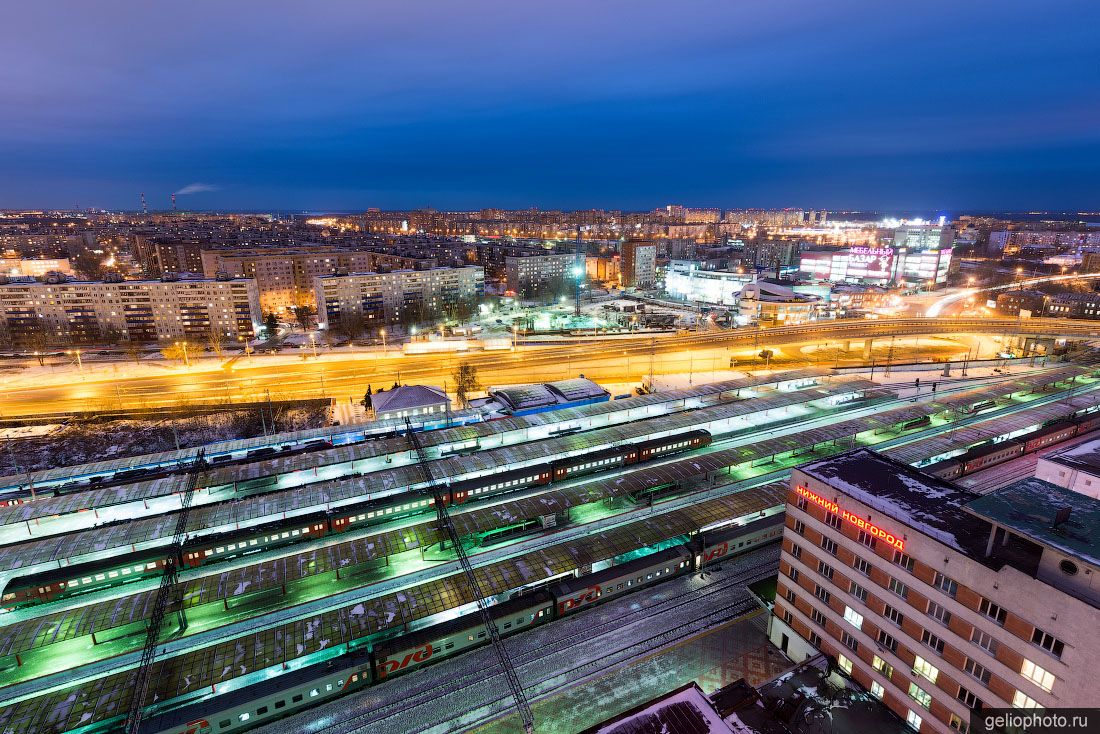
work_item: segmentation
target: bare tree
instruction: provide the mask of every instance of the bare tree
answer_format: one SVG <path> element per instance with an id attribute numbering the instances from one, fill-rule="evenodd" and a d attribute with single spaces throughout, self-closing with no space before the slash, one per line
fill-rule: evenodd
<path id="1" fill-rule="evenodd" d="M 349 339 L 353 340 L 361 336 L 365 328 L 362 317 L 357 314 L 352 313 L 343 315 L 333 324 L 333 329 L 336 333 Z"/>
<path id="2" fill-rule="evenodd" d="M 469 407 L 469 395 L 481 389 L 478 377 L 478 372 L 477 367 L 466 363 L 462 363 L 457 366 L 452 374 L 455 383 L 456 395 L 463 408 Z"/>
<path id="3" fill-rule="evenodd" d="M 224 353 L 225 335 L 215 326 L 211 325 L 206 336 L 207 345 L 216 356 L 222 357 Z"/>
<path id="4" fill-rule="evenodd" d="M 32 350 L 40 366 L 44 366 L 46 357 L 46 352 L 50 345 L 50 340 L 49 336 L 45 330 L 41 328 L 35 328 L 29 334 L 26 342 L 28 348 Z"/>
<path id="5" fill-rule="evenodd" d="M 124 351 L 129 358 L 136 363 L 140 362 L 142 355 L 142 349 L 140 344 L 132 339 L 127 339 L 124 343 Z"/>
<path id="6" fill-rule="evenodd" d="M 165 359 L 172 361 L 178 361 L 186 363 L 188 355 L 187 350 L 187 346 L 185 342 L 177 342 L 165 345 L 161 349 L 161 353 Z"/>
<path id="7" fill-rule="evenodd" d="M 293 312 L 295 319 L 304 332 L 309 330 L 312 325 L 312 319 L 315 313 L 315 309 L 311 306 L 307 304 L 293 307 Z"/>

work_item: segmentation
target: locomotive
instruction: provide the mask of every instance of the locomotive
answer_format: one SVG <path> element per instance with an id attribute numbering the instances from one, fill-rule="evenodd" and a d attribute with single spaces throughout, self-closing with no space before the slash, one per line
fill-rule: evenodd
<path id="1" fill-rule="evenodd" d="M 229 533 L 199 536 L 186 541 L 175 559 L 178 568 L 193 568 L 237 557 L 421 514 L 434 507 L 435 498 L 420 492 L 404 492 L 382 498 L 271 522 Z M 565 458 L 534 466 L 452 483 L 439 489 L 443 502 L 450 506 L 635 464 L 708 446 L 713 438 L 708 431 L 697 429 L 669 436 Z M 11 610 L 139 580 L 162 572 L 170 550 L 162 547 L 115 558 L 98 560 L 11 579 L 0 597 L 0 607 Z"/>
<path id="2" fill-rule="evenodd" d="M 355 690 L 371 686 L 488 643 L 489 635 L 477 611 L 419 630 L 410 632 L 355 649 L 327 661 L 306 666 L 218 696 L 211 695 L 145 716 L 142 731 L 152 734 L 234 734 Z M 489 608 L 500 635 L 509 635 L 573 614 L 610 599 L 692 572 L 706 565 L 781 539 L 784 529 L 782 512 L 738 526 L 696 537 L 686 543 L 583 576 L 561 580 L 550 585 L 513 595 L 510 599 Z"/>

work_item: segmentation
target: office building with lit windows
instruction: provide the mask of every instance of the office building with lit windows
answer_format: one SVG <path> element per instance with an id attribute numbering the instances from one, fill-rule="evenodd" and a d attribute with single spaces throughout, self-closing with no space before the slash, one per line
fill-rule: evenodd
<path id="1" fill-rule="evenodd" d="M 1100 501 L 1031 477 L 981 497 L 863 448 L 794 469 L 788 499 L 777 596 L 769 631 L 772 641 L 796 660 L 821 650 L 919 732 L 969 731 L 972 710 L 994 708 L 1058 708 L 1095 706 L 1098 690 L 1092 666 L 1100 652 Z"/>

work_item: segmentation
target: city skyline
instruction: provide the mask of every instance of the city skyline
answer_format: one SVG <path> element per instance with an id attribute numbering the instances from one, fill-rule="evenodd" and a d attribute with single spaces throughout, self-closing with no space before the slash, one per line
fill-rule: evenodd
<path id="1" fill-rule="evenodd" d="M 883 210 L 1092 209 L 1099 189 L 1093 174 L 1100 159 L 1095 50 L 1088 39 L 1097 8 L 1073 1 L 1037 8 L 1021 3 L 956 8 L 944 3 L 870 13 L 862 3 L 832 4 L 828 9 L 789 2 L 755 9 L 611 4 L 593 8 L 565 4 L 543 13 L 489 3 L 460 9 L 426 4 L 401 10 L 320 5 L 308 15 L 260 7 L 228 17 L 207 3 L 169 10 L 120 4 L 70 9 L 60 18 L 41 8 L 19 8 L 1 36 L 6 75 L 0 87 L 13 113 L 0 124 L 0 206 L 134 209 L 143 190 L 153 209 L 169 209 L 169 194 L 177 193 L 180 208 L 325 210 L 507 207 L 648 209 L 672 200 L 707 206 L 854 208 Z"/>

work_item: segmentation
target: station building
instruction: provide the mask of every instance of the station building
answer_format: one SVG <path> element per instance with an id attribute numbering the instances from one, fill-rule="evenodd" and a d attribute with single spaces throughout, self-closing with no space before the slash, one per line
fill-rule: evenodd
<path id="1" fill-rule="evenodd" d="M 822 651 L 919 732 L 969 731 L 973 713 L 992 708 L 1059 708 L 1095 706 L 1097 691 L 1092 667 L 1100 649 L 1100 501 L 1030 477 L 981 497 L 864 448 L 794 469 L 789 490 L 777 596 L 769 631 L 772 641 L 796 660 Z"/>
<path id="2" fill-rule="evenodd" d="M 371 402 L 377 420 L 444 414 L 450 410 L 450 400 L 443 390 L 430 386 L 414 385 L 396 387 L 390 390 L 381 390 L 371 396 Z"/>

